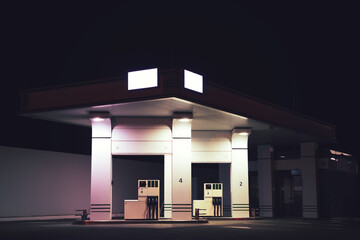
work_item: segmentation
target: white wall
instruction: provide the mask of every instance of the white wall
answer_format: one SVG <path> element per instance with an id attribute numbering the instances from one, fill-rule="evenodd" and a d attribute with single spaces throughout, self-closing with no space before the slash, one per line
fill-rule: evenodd
<path id="1" fill-rule="evenodd" d="M 191 147 L 192 151 L 191 155 L 192 163 L 231 163 L 231 131 L 192 131 L 192 138 Z"/>
<path id="2" fill-rule="evenodd" d="M 45 151 L 0 146 L 0 217 L 35 216 L 60 215 L 75 214 L 75 209 L 88 209 L 90 205 L 90 156 L 84 155 Z"/>
<path id="3" fill-rule="evenodd" d="M 168 118 L 150 118 L 146 119 L 146 124 L 143 123 L 145 119 L 131 118 L 118 118 L 112 131 L 112 155 L 142 155 L 146 154 L 151 155 L 163 155 L 167 153 L 172 154 L 172 134 Z"/>

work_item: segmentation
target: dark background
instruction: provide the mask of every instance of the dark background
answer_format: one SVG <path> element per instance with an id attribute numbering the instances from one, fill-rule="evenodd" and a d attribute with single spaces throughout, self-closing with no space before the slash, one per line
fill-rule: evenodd
<path id="1" fill-rule="evenodd" d="M 359 155 L 358 141 L 360 116 L 358 112 L 359 48 L 359 17 L 357 5 L 345 1 L 284 3 L 274 1 L 245 3 L 238 1 L 172 1 L 122 1 L 117 3 L 98 1 L 14 1 L 10 3 L 1 3 L 1 49 L 2 60 L 0 100 L 1 104 L 0 145 L 14 146 L 59 151 L 90 154 L 90 129 L 18 117 L 18 90 L 120 76 L 124 76 L 128 71 L 156 67 L 168 68 L 172 67 L 185 68 L 203 75 L 207 79 L 269 102 L 335 125 L 338 143 L 334 147 L 339 150 Z"/>

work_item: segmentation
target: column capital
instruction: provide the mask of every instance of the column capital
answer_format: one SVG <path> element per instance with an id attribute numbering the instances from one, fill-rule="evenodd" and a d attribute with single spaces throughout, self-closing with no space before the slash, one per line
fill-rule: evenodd
<path id="1" fill-rule="evenodd" d="M 191 112 L 174 112 L 173 115 L 173 119 L 177 119 L 180 120 L 182 119 L 187 120 L 185 119 L 192 120 L 193 118 L 193 113 Z"/>
<path id="2" fill-rule="evenodd" d="M 97 138 L 102 137 L 111 138 L 111 118 L 110 113 L 106 112 L 91 112 L 90 111 L 89 116 L 91 122 L 92 130 L 92 136 L 93 138 Z"/>
<path id="3" fill-rule="evenodd" d="M 101 121 L 101 119 L 110 119 L 111 117 L 110 113 L 108 112 L 90 112 L 89 115 L 90 120 L 93 121 L 93 120 L 98 121 L 96 120 Z"/>
<path id="4" fill-rule="evenodd" d="M 301 141 L 300 146 L 301 157 L 311 157 L 309 156 L 315 157 L 317 153 L 318 145 L 316 142 L 302 142 Z"/>
<path id="5" fill-rule="evenodd" d="M 251 129 L 249 128 L 234 128 L 232 131 L 232 149 L 247 149 L 248 147 L 248 138 L 251 133 Z"/>
<path id="6" fill-rule="evenodd" d="M 191 128 L 193 116 L 192 112 L 174 112 L 173 114 L 173 118 L 172 133 L 173 139 L 176 138 L 191 138 Z"/>
<path id="7" fill-rule="evenodd" d="M 273 158 L 273 154 L 274 150 L 273 146 L 269 144 L 260 144 L 262 145 L 257 145 L 257 150 L 258 160 L 267 159 L 271 160 Z"/>
<path id="8" fill-rule="evenodd" d="M 251 128 L 237 128 L 237 127 L 233 129 L 232 132 L 233 135 L 236 134 L 243 136 L 247 136 L 251 134 Z"/>

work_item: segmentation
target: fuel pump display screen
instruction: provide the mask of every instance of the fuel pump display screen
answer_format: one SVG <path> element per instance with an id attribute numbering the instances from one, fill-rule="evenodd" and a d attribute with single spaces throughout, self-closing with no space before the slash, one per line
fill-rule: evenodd
<path id="1" fill-rule="evenodd" d="M 215 183 L 217 184 L 213 184 L 213 189 L 220 190 L 221 190 L 221 184 Z"/>
<path id="2" fill-rule="evenodd" d="M 140 181 L 139 186 L 142 187 L 146 187 L 146 181 Z"/>

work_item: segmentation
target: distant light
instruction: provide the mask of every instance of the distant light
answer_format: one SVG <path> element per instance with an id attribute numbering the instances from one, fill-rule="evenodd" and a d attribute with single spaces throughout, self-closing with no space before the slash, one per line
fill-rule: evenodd
<path id="1" fill-rule="evenodd" d="M 283 158 L 287 158 L 283 155 L 281 155 L 280 158 L 285 159 Z"/>
<path id="2" fill-rule="evenodd" d="M 142 89 L 145 88 L 157 87 L 158 85 L 158 71 L 157 67 L 152 69 L 142 70 L 138 71 L 128 72 L 128 90 Z"/>
<path id="3" fill-rule="evenodd" d="M 331 154 L 336 155 L 340 155 L 349 156 L 349 157 L 353 155 L 346 153 L 338 151 L 337 151 L 330 149 Z"/>
<path id="4" fill-rule="evenodd" d="M 92 119 L 93 121 L 98 122 L 104 121 L 104 119 L 99 117 L 96 117 Z"/>
<path id="5" fill-rule="evenodd" d="M 192 72 L 187 70 L 184 70 L 184 87 L 191 90 L 201 93 L 203 93 L 203 76 Z"/>
<path id="6" fill-rule="evenodd" d="M 330 149 L 331 154 L 336 155 L 341 155 L 342 153 L 341 152 Z"/>
<path id="7" fill-rule="evenodd" d="M 190 119 L 188 118 L 183 118 L 178 120 L 181 122 L 190 122 Z"/>

